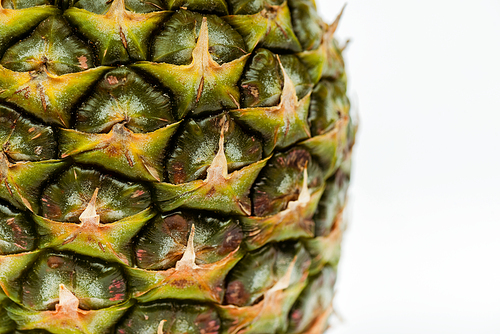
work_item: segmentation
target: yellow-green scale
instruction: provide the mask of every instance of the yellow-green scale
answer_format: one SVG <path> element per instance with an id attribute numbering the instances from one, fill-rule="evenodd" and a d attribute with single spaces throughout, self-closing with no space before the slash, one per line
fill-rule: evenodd
<path id="1" fill-rule="evenodd" d="M 339 20 L 329 26 L 323 23 L 312 0 L 2 0 L 0 10 L 0 333 L 83 333 L 87 334 L 164 333 L 214 334 L 219 333 L 322 333 L 332 312 L 332 299 L 340 250 L 355 128 L 350 117 L 342 50 L 333 36 Z"/>

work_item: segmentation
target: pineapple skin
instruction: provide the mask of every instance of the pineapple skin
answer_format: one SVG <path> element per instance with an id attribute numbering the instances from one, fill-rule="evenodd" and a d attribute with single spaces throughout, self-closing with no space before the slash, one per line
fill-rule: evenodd
<path id="1" fill-rule="evenodd" d="M 323 333 L 328 325 L 339 258 L 356 127 L 351 117 L 342 51 L 334 35 L 340 17 L 330 26 L 322 22 L 313 0 L 0 0 L 0 255 L 0 333 L 115 333 L 230 334 Z"/>

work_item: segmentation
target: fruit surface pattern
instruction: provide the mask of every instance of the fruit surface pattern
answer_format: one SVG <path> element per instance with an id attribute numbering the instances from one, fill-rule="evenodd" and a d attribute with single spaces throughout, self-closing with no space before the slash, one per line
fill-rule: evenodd
<path id="1" fill-rule="evenodd" d="M 339 258 L 356 127 L 351 118 L 342 53 L 344 47 L 333 37 L 339 20 L 327 25 L 321 19 L 312 0 L 0 0 L 0 333 L 150 334 L 323 333 L 330 315 Z"/>

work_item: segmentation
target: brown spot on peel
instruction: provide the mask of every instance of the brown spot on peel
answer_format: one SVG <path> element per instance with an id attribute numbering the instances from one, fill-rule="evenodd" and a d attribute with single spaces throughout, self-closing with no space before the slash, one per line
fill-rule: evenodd
<path id="1" fill-rule="evenodd" d="M 83 56 L 77 57 L 79 64 L 80 68 L 84 70 L 88 69 L 87 59 L 86 56 L 82 55 Z"/>
<path id="2" fill-rule="evenodd" d="M 60 257 L 56 256 L 50 256 L 49 258 L 48 256 L 47 263 L 48 267 L 52 269 L 55 269 L 64 264 L 64 260 Z"/>
<path id="3" fill-rule="evenodd" d="M 120 36 L 122 43 L 126 50 L 128 48 L 127 43 L 126 37 L 121 26 L 120 27 Z"/>
<path id="4" fill-rule="evenodd" d="M 119 83 L 118 79 L 114 76 L 111 76 L 111 75 L 106 78 L 107 82 L 111 85 L 115 85 Z"/>
<path id="5" fill-rule="evenodd" d="M 247 301 L 250 295 L 249 294 L 245 289 L 245 285 L 240 281 L 233 281 L 228 284 L 226 291 L 225 297 L 225 301 L 229 304 L 230 304 L 238 306 L 243 306 Z"/>
<path id="6" fill-rule="evenodd" d="M 201 79 L 197 92 L 196 103 L 198 103 L 202 95 L 203 90 L 204 86 L 204 77 L 201 77 Z"/>

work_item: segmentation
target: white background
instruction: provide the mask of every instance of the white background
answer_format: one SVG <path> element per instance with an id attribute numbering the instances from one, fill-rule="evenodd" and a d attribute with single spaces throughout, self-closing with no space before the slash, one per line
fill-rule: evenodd
<path id="1" fill-rule="evenodd" d="M 500 0 L 349 0 L 337 36 L 342 40 L 353 39 L 345 54 L 350 80 L 350 96 L 361 120 L 355 157 L 354 180 L 351 190 L 351 220 L 344 241 L 335 306 L 344 322 L 334 321 L 333 334 L 500 334 Z M 316 0 L 321 14 L 328 22 L 332 22 L 344 3 L 337 0 Z"/>

